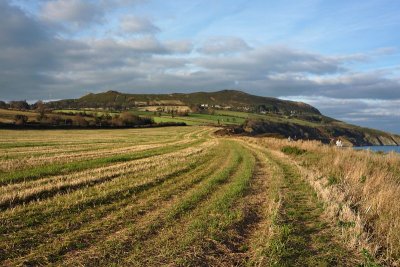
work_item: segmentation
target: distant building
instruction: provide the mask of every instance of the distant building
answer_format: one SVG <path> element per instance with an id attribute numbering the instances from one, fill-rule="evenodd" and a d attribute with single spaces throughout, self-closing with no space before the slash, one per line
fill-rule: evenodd
<path id="1" fill-rule="evenodd" d="M 336 142 L 336 146 L 339 147 L 343 147 L 343 144 L 341 140 L 339 138 Z"/>

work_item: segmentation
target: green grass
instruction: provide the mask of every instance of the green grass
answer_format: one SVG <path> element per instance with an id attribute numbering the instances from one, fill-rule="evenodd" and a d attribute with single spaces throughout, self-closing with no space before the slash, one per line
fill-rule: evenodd
<path id="1" fill-rule="evenodd" d="M 243 123 L 245 120 L 243 118 L 235 116 L 222 115 L 218 115 L 218 114 L 219 113 L 215 112 L 216 115 L 206 114 L 197 114 L 195 113 L 189 114 L 189 117 L 197 118 L 199 119 L 211 121 L 214 123 L 218 123 L 218 120 L 221 125 L 230 125 L 228 124 L 238 125 L 243 124 Z"/>
<path id="2" fill-rule="evenodd" d="M 339 180 L 337 176 L 333 174 L 331 175 L 329 175 L 328 178 L 328 185 L 334 185 L 339 183 Z"/>
<path id="3" fill-rule="evenodd" d="M 43 248 L 42 254 L 38 251 L 37 255 L 40 256 L 47 253 L 51 261 L 58 260 L 61 256 L 69 251 L 77 248 L 77 244 L 82 244 L 82 239 L 87 248 L 89 240 L 95 241 L 101 231 L 104 235 L 112 229 L 102 228 L 107 226 L 110 222 L 106 217 L 102 220 L 94 222 L 97 224 L 89 223 L 96 217 L 100 218 L 115 213 L 117 217 L 113 220 L 118 220 L 126 226 L 130 226 L 127 218 L 129 209 L 118 210 L 116 207 L 120 206 L 124 207 L 127 203 L 141 199 L 141 201 L 148 199 L 146 203 L 133 206 L 129 213 L 136 216 L 141 215 L 143 210 L 149 210 L 153 204 L 157 208 L 157 198 L 160 202 L 162 199 L 167 200 L 174 194 L 173 187 L 176 194 L 178 189 L 182 190 L 201 181 L 201 178 L 185 179 L 196 173 L 202 174 L 206 169 L 197 167 L 202 166 L 202 163 L 210 157 L 206 156 L 197 159 L 193 158 L 187 166 L 182 166 L 175 171 L 165 170 L 154 174 L 148 173 L 154 177 L 153 181 L 131 188 L 121 185 L 121 189 L 119 193 L 106 196 L 101 203 L 97 202 L 96 205 L 102 208 L 103 212 L 95 211 L 99 209 L 90 209 L 90 204 L 86 210 L 84 206 L 80 205 L 80 212 L 85 211 L 82 216 L 69 218 L 70 229 L 63 234 L 68 236 L 71 230 L 74 230 L 67 242 L 60 244 L 54 244 L 49 248 Z M 67 212 L 57 214 L 59 222 L 66 219 Z M 80 228 L 72 229 L 71 225 L 75 225 L 80 227 L 87 224 L 87 230 L 78 231 Z M 47 237 L 53 231 L 54 238 L 58 235 L 54 225 L 49 232 L 47 229 Z M 206 177 L 206 172 L 202 178 Z M 167 167 L 171 169 L 172 165 Z M 118 228 L 122 226 L 117 224 Z M 62 228 L 62 225 L 57 226 Z"/>
<path id="4" fill-rule="evenodd" d="M 234 158 L 230 163 L 231 164 L 221 172 L 216 175 L 210 180 L 202 188 L 191 195 L 187 198 L 182 200 L 178 205 L 173 208 L 167 216 L 168 220 L 176 219 L 180 215 L 194 208 L 198 202 L 203 199 L 212 192 L 215 188 L 223 183 L 227 180 L 229 176 L 235 169 L 236 165 L 242 161 L 242 160 L 237 153 Z"/>
<path id="5" fill-rule="evenodd" d="M 51 164 L 43 166 L 36 167 L 10 173 L 4 173 L 0 174 L 0 185 L 2 185 L 37 179 L 52 175 L 61 174 L 65 174 L 78 171 L 104 166 L 114 163 L 123 162 L 139 159 L 151 156 L 163 154 L 167 152 L 191 146 L 204 140 L 200 140 L 192 143 L 185 144 L 179 145 L 174 145 L 151 150 L 125 154 L 83 161 L 73 162 L 61 164 Z"/>
<path id="6" fill-rule="evenodd" d="M 298 171 L 291 164 L 275 157 L 275 161 L 282 170 L 282 174 L 283 183 L 281 187 L 282 203 L 279 211 L 274 219 L 274 229 L 275 234 L 269 244 L 270 262 L 272 266 L 335 266 L 340 265 L 347 261 L 350 257 L 349 251 L 345 249 L 344 244 L 340 244 L 335 237 L 335 228 L 331 228 L 328 232 L 328 223 L 322 218 L 323 210 L 323 206 L 310 186 L 304 181 L 301 178 Z M 348 226 L 352 223 L 344 223 L 338 227 Z"/>
<path id="7" fill-rule="evenodd" d="M 191 113 L 187 116 L 178 116 L 172 117 L 171 114 L 137 110 L 136 108 L 129 111 L 143 117 L 152 117 L 156 123 L 161 122 L 184 122 L 188 125 L 240 125 L 244 123 L 246 119 L 262 119 L 274 122 L 287 122 L 314 127 L 319 126 L 321 124 L 295 118 L 272 113 L 264 114 L 249 113 L 237 111 L 221 110 L 214 110 L 213 114 Z M 89 114 L 95 114 L 99 116 L 108 114 L 113 116 L 118 114 L 119 112 L 96 110 L 89 110 L 85 109 L 79 110 L 55 110 L 54 113 L 60 112 L 72 114 L 83 112 Z"/>
<path id="8" fill-rule="evenodd" d="M 154 235 L 163 234 L 158 232 L 168 226 L 174 226 L 177 219 L 186 214 L 191 210 L 197 207 L 198 203 L 204 200 L 206 196 L 212 193 L 214 189 L 229 178 L 229 173 L 236 168 L 238 155 L 236 152 L 233 161 L 229 161 L 228 166 L 222 169 L 219 169 L 214 173 L 201 182 L 196 190 L 192 190 L 188 191 L 188 196 L 171 207 L 166 209 L 163 213 L 165 216 L 147 220 L 144 225 L 133 225 L 127 229 L 128 231 L 125 237 L 111 240 L 101 248 L 103 255 L 101 258 L 97 259 L 96 264 L 107 265 L 110 260 L 114 260 L 121 259 L 122 250 L 117 250 L 116 247 L 122 247 L 131 249 L 137 253 L 142 247 L 137 245 L 140 240 L 146 240 L 150 238 Z M 161 206 L 160 209 L 164 209 Z"/>
<path id="9" fill-rule="evenodd" d="M 187 116 L 176 116 L 172 117 L 171 114 L 154 112 L 148 111 L 144 111 L 133 109 L 129 111 L 136 115 L 144 117 L 149 117 L 153 118 L 156 123 L 169 122 L 183 122 L 189 125 L 206 125 L 210 124 L 215 125 L 240 125 L 245 121 L 244 117 L 246 113 L 238 112 L 234 114 L 242 114 L 241 116 L 220 114 L 216 111 L 215 114 L 216 115 L 195 113 L 191 113 Z M 62 113 L 75 114 L 83 112 L 83 113 L 92 114 L 99 116 L 108 114 L 114 116 L 120 113 L 118 112 L 112 112 L 97 110 L 76 110 L 70 109 L 72 110 L 56 110 L 52 112 L 57 113 Z"/>
<path id="10" fill-rule="evenodd" d="M 207 240 L 210 238 L 221 241 L 225 239 L 229 239 L 226 230 L 230 228 L 232 229 L 244 219 L 244 210 L 235 206 L 244 195 L 249 187 L 249 182 L 252 176 L 255 162 L 253 156 L 247 151 L 236 144 L 229 144 L 230 149 L 235 151 L 234 156 L 228 166 L 214 176 L 197 191 L 183 199 L 179 204 L 171 209 L 167 214 L 168 221 L 167 226 L 163 226 L 163 230 L 158 237 L 147 241 L 145 249 L 141 246 L 137 245 L 136 250 L 141 251 L 136 253 L 140 255 L 153 255 L 153 253 L 160 253 L 169 259 L 166 260 L 185 265 L 195 265 L 199 264 L 195 258 L 187 257 L 185 251 L 197 247 L 199 252 L 207 248 Z M 149 259 L 144 260 L 135 255 L 133 255 L 124 261 L 127 265 L 140 262 L 143 265 L 148 264 L 153 265 L 155 263 Z M 180 236 L 176 243 L 166 246 L 164 242 L 176 236 Z M 181 225 L 183 231 L 175 232 L 177 228 L 176 224 Z M 207 262 L 202 261 L 203 265 Z"/>
<path id="11" fill-rule="evenodd" d="M 306 151 L 306 150 L 298 148 L 299 147 L 291 146 L 286 146 L 281 149 L 282 152 L 288 155 L 301 155 L 307 152 Z"/>

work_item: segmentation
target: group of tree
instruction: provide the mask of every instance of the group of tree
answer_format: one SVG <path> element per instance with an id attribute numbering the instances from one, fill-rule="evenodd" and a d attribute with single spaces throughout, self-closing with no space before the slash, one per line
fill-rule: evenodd
<path id="1" fill-rule="evenodd" d="M 44 101 L 38 101 L 35 103 L 30 105 L 26 100 L 21 100 L 19 101 L 9 101 L 8 103 L 4 101 L 0 101 L 0 108 L 3 109 L 23 110 L 35 110 L 39 107 L 45 108 L 44 107 L 47 105 L 42 102 Z"/>
<path id="2" fill-rule="evenodd" d="M 120 127 L 131 127 L 136 126 L 149 125 L 154 124 L 154 123 L 153 119 L 144 117 L 140 117 L 129 112 L 123 112 L 119 115 L 116 115 L 112 117 L 111 121 L 111 125 L 113 126 Z"/>
<path id="3" fill-rule="evenodd" d="M 18 114 L 19 115 L 15 115 L 14 122 L 15 120 L 15 125 L 26 125 L 28 121 L 28 117 L 26 115 L 22 115 Z"/>
<path id="4" fill-rule="evenodd" d="M 127 127 L 133 127 L 140 126 L 153 125 L 154 121 L 150 118 L 140 117 L 129 112 L 124 112 L 120 114 L 113 116 L 108 114 L 104 114 L 100 116 L 96 116 L 86 117 L 79 114 L 72 116 L 68 116 L 56 114 L 52 114 L 46 113 L 46 111 L 41 105 L 37 105 L 37 110 L 38 114 L 35 120 L 29 121 L 29 118 L 25 115 L 18 114 L 14 116 L 14 124 L 19 126 L 23 126 L 36 125 L 53 127 L 54 126 L 72 126 L 84 128 L 88 127 L 93 128 L 99 127 L 100 128 Z"/>
<path id="5" fill-rule="evenodd" d="M 12 101 L 8 102 L 0 101 L 0 108 L 5 109 L 23 110 L 27 110 L 31 109 L 31 107 L 25 100 L 23 101 Z"/>
<path id="6" fill-rule="evenodd" d="M 62 101 L 57 101 L 46 103 L 47 106 L 52 109 L 76 109 L 91 108 L 107 110 L 112 111 L 122 111 L 131 109 L 138 106 L 134 103 L 130 102 L 123 103 L 109 102 L 105 103 L 97 102 L 88 102 L 82 101 L 68 100 L 64 100 Z"/>

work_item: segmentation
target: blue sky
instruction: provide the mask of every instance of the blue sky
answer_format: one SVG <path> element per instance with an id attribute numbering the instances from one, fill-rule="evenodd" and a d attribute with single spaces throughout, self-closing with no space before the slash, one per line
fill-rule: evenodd
<path id="1" fill-rule="evenodd" d="M 111 89 L 135 93 L 211 91 L 229 88 L 243 90 L 253 94 L 305 101 L 314 105 L 327 115 L 353 123 L 400 133 L 400 33 L 400 1 L 395 0 L 337 1 L 306 0 L 302 1 L 254 1 L 230 0 L 213 1 L 107 0 L 92 1 L 88 0 L 2 0 L 0 4 L 0 82 L 0 99 L 38 99 L 78 97 L 89 92 L 99 92 Z"/>

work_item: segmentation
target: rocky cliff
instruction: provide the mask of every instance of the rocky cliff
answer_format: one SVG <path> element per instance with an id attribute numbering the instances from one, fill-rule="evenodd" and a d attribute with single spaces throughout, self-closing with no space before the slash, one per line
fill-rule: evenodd
<path id="1" fill-rule="evenodd" d="M 328 124 L 322 124 L 318 126 L 310 126 L 292 123 L 282 122 L 274 122 L 262 120 L 248 120 L 242 127 L 242 133 L 255 136 L 260 135 L 275 135 L 284 138 L 290 137 L 294 139 L 319 140 L 324 143 L 329 143 L 339 138 L 349 145 L 357 146 L 380 145 L 400 145 L 400 136 L 376 130 L 349 125 L 340 122 Z"/>

